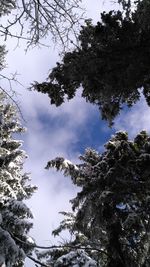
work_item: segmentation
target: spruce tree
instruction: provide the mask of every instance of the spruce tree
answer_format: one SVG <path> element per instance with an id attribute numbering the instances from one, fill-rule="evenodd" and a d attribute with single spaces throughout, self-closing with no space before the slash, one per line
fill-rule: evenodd
<path id="1" fill-rule="evenodd" d="M 150 0 L 136 1 L 135 9 L 131 13 L 130 1 L 120 0 L 126 12 L 121 10 L 117 11 L 111 10 L 109 13 L 103 12 L 100 19 L 95 26 L 91 20 L 87 20 L 85 24 L 81 27 L 81 31 L 78 37 L 78 45 L 71 51 L 66 52 L 61 60 L 51 71 L 47 80 L 42 83 L 35 83 L 33 87 L 36 90 L 48 95 L 52 104 L 59 106 L 68 99 L 69 100 L 75 96 L 78 89 L 82 87 L 82 96 L 86 101 L 98 106 L 101 113 L 102 119 L 107 119 L 111 126 L 114 119 L 120 112 L 124 105 L 133 106 L 140 98 L 140 89 L 150 107 L 150 19 Z"/>
<path id="2" fill-rule="evenodd" d="M 22 142 L 14 138 L 24 131 L 24 128 L 20 125 L 15 107 L 11 104 L 9 102 L 3 92 L 0 92 L 0 266 L 4 263 L 6 267 L 20 267 L 24 265 L 25 256 L 31 252 L 30 242 L 28 242 L 28 233 L 32 226 L 31 220 L 33 216 L 30 210 L 26 205 L 25 200 L 29 199 L 34 191 L 36 187 L 30 185 L 29 180 L 30 182 L 29 175 L 23 172 L 23 164 L 26 157 L 26 153 L 20 149 Z"/>
<path id="3" fill-rule="evenodd" d="M 69 161 L 59 158 L 52 160 L 47 164 L 47 168 L 54 167 L 58 170 L 62 170 L 65 176 L 70 176 L 74 184 L 80 187 L 80 190 L 75 198 L 70 202 L 72 203 L 73 215 L 66 214 L 68 219 L 64 221 L 56 231 L 55 234 L 59 233 L 63 229 L 67 228 L 79 237 L 74 239 L 74 248 L 68 250 L 75 252 L 77 248 L 85 246 L 85 251 L 97 262 L 97 266 L 108 267 L 148 267 L 150 263 L 150 210 L 149 206 L 150 200 L 150 137 L 145 131 L 141 131 L 133 140 L 129 140 L 126 132 L 117 132 L 108 142 L 105 146 L 105 151 L 100 153 L 92 149 L 87 149 L 84 155 L 80 156 L 81 164 L 74 165 Z M 65 253 L 60 249 L 60 253 Z M 79 264 L 76 266 L 83 266 Z"/>

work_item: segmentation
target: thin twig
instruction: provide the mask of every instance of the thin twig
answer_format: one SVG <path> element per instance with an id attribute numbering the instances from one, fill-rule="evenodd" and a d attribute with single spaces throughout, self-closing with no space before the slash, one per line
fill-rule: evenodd
<path id="1" fill-rule="evenodd" d="M 20 7 L 18 4 L 15 8 L 15 12 L 14 16 L 11 16 L 11 20 L 7 20 L 6 24 L 0 24 L 0 30 L 1 36 L 4 36 L 6 41 L 8 35 L 9 36 L 19 39 L 18 40 L 22 39 L 27 41 L 27 48 L 31 47 L 29 46 L 40 44 L 39 40 L 46 37 L 51 33 L 52 34 L 52 38 L 56 42 L 58 39 L 64 47 L 68 44 L 69 36 L 73 34 L 76 38 L 77 29 L 76 25 L 79 26 L 81 21 L 84 17 L 83 13 L 84 9 L 79 6 L 79 0 L 71 0 L 73 1 L 66 0 L 61 3 L 57 0 L 52 1 L 50 4 L 48 0 L 19 0 Z M 14 26 L 18 25 L 19 27 L 20 34 L 16 35 L 13 32 Z M 27 36 L 26 38 L 25 33 Z"/>
<path id="2" fill-rule="evenodd" d="M 9 93 L 0 86 L 0 90 L 2 90 L 11 100 L 15 105 L 18 110 L 21 117 L 24 122 L 26 122 L 25 118 L 24 118 L 23 114 L 19 105 Z"/>
<path id="3" fill-rule="evenodd" d="M 44 267 L 50 267 L 50 264 L 49 266 L 43 263 L 29 255 L 27 255 L 28 258 L 34 262 Z"/>

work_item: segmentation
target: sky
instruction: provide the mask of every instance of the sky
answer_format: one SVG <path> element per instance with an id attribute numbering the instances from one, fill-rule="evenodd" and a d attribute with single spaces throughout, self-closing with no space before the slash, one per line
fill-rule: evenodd
<path id="1" fill-rule="evenodd" d="M 19 47 L 16 48 L 16 43 L 14 39 L 9 39 L 7 43 L 8 52 L 6 58 L 7 67 L 4 73 L 13 73 L 17 71 L 19 73 L 18 78 L 23 86 L 17 84 L 13 84 L 13 89 L 19 93 L 17 97 L 25 120 L 21 123 L 27 128 L 27 132 L 21 137 L 24 141 L 23 148 L 28 154 L 28 158 L 25 164 L 25 171 L 31 172 L 32 184 L 38 185 L 38 190 L 28 203 L 34 215 L 34 225 L 31 234 L 39 245 L 53 245 L 55 241 L 50 232 L 55 229 L 63 217 L 57 212 L 62 211 L 69 211 L 71 208 L 69 200 L 76 196 L 77 189 L 72 183 L 69 177 L 65 177 L 54 170 L 49 171 L 44 169 L 48 160 L 52 159 L 59 156 L 69 159 L 74 163 L 78 161 L 78 156 L 83 153 L 86 147 L 91 147 L 99 151 L 103 151 L 103 146 L 115 131 L 124 130 L 129 132 L 129 137 L 132 138 L 140 131 L 145 129 L 150 133 L 150 126 L 149 122 L 150 116 L 150 110 L 147 106 L 143 98 L 130 110 L 126 109 L 121 112 L 121 115 L 116 118 L 115 123 L 112 129 L 109 128 L 107 123 L 101 120 L 99 112 L 97 108 L 87 103 L 80 96 L 81 92 L 80 90 L 75 98 L 59 107 L 51 106 L 47 96 L 37 92 L 27 90 L 31 83 L 35 81 L 42 82 L 47 78 L 49 71 L 59 59 L 57 47 L 52 44 L 50 48 L 36 48 L 29 50 L 26 54 L 24 51 L 24 43 L 20 43 Z M 87 17 L 91 17 L 95 22 L 99 19 L 99 15 L 101 11 L 112 7 L 112 3 L 107 1 L 102 2 L 98 0 L 84 0 L 83 3 L 86 7 L 87 13 Z M 31 262 L 27 261 L 26 267 L 33 266 Z M 5 80 L 4 86 L 9 86 Z"/>

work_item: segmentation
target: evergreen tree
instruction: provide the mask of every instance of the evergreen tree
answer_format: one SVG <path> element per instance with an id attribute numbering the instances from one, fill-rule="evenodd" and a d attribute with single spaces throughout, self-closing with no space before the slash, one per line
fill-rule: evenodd
<path id="1" fill-rule="evenodd" d="M 149 204 L 150 198 L 150 137 L 144 130 L 135 137 L 133 141 L 129 140 L 126 132 L 117 132 L 105 146 L 105 151 L 101 154 L 96 151 L 91 149 L 87 149 L 84 155 L 80 156 L 82 163 L 75 165 L 68 161 L 61 158 L 57 158 L 47 163 L 47 168 L 54 167 L 58 170 L 62 170 L 65 176 L 70 176 L 74 184 L 80 187 L 80 190 L 75 198 L 71 201 L 74 214 L 64 221 L 56 231 L 55 234 L 66 228 L 70 228 L 73 233 L 78 233 L 78 237 L 82 236 L 82 238 L 75 239 L 74 248 L 69 251 L 76 251 L 77 247 L 81 248 L 84 244 L 91 252 L 88 251 L 89 255 L 97 262 L 97 266 L 108 267 L 148 267 L 150 264 L 150 212 Z M 65 265 L 69 267 L 74 265 Z M 76 266 L 83 266 L 79 264 Z"/>
<path id="2" fill-rule="evenodd" d="M 39 91 L 48 94 L 52 104 L 59 106 L 67 99 L 72 99 L 75 95 L 77 90 L 82 86 L 82 96 L 89 102 L 98 106 L 101 112 L 102 118 L 108 120 L 111 125 L 114 118 L 118 115 L 124 104 L 126 104 L 130 107 L 140 99 L 140 88 L 149 106 L 150 104 L 150 0 L 136 1 L 136 9 L 131 13 L 130 1 L 120 1 L 126 11 L 111 11 L 108 13 L 105 12 L 101 14 L 101 20 L 95 25 L 92 24 L 91 20 L 87 20 L 85 26 L 83 26 L 78 37 L 79 45 L 71 52 L 66 53 L 61 61 L 51 72 L 47 81 L 42 83 L 35 83 L 33 88 Z"/>
<path id="3" fill-rule="evenodd" d="M 20 149 L 22 142 L 13 137 L 19 134 L 24 131 L 18 120 L 16 110 L 13 105 L 10 104 L 4 94 L 5 93 L 0 92 L 0 266 L 4 263 L 6 267 L 20 267 L 24 265 L 25 256 L 31 252 L 30 242 L 28 242 L 28 233 L 32 225 L 31 220 L 33 216 L 30 210 L 27 206 L 24 201 L 30 197 L 36 188 L 30 185 L 29 180 L 29 175 L 23 172 L 23 165 L 26 155 L 24 151 Z"/>

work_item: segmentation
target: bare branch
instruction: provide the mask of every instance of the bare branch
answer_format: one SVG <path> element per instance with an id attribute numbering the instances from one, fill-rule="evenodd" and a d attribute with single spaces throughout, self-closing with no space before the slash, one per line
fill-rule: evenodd
<path id="1" fill-rule="evenodd" d="M 16 92 L 13 90 L 12 86 L 12 82 L 18 83 L 19 85 L 24 86 L 17 80 L 16 75 L 17 77 L 17 73 L 13 73 L 11 77 L 6 76 L 2 74 L 0 74 L 0 80 L 4 80 L 3 79 L 7 80 L 7 81 L 9 85 L 10 90 L 6 90 L 1 86 L 0 85 L 0 90 L 4 92 L 16 107 L 23 121 L 25 122 L 25 120 L 19 104 L 15 99 L 14 96 L 16 96 Z"/>
<path id="2" fill-rule="evenodd" d="M 77 249 L 81 249 L 87 251 L 91 251 L 91 250 L 93 251 L 94 250 L 100 253 L 104 254 L 108 256 L 107 252 L 103 250 L 92 246 L 93 247 L 88 247 L 77 245 L 73 245 L 65 244 L 63 245 L 59 245 L 47 246 L 47 247 L 35 245 L 35 248 L 42 249 L 46 249 L 44 250 L 51 249 L 59 249 L 64 248 Z"/>
<path id="3" fill-rule="evenodd" d="M 39 44 L 40 39 L 46 38 L 50 33 L 55 43 L 58 42 L 62 43 L 64 48 L 67 46 L 71 36 L 76 36 L 76 34 L 79 29 L 80 23 L 84 16 L 84 11 L 80 5 L 82 0 L 60 0 L 62 1 L 54 0 L 16 0 L 16 7 L 11 12 L 12 16 L 7 19 L 7 15 L 5 20 L 1 22 L 0 26 L 0 30 L 1 36 L 5 36 L 5 41 L 9 36 L 14 37 L 21 39 L 26 40 L 28 47 L 33 46 Z M 17 35 L 16 32 L 16 27 L 17 29 Z"/>
<path id="4" fill-rule="evenodd" d="M 1 87 L 0 86 L 0 90 L 3 91 L 14 104 L 19 112 L 20 115 L 23 121 L 25 121 L 25 119 L 21 110 L 20 106 L 17 102 L 6 90 Z"/>
<path id="5" fill-rule="evenodd" d="M 49 266 L 43 263 L 29 255 L 27 257 L 34 262 L 42 266 L 47 267 L 51 267 L 49 264 Z M 36 264 L 36 266 L 37 266 L 37 265 Z"/>
<path id="6" fill-rule="evenodd" d="M 33 248 L 49 250 L 52 249 L 70 248 L 71 249 L 82 249 L 88 251 L 94 250 L 100 253 L 102 253 L 108 256 L 107 252 L 102 249 L 97 248 L 92 246 L 93 247 L 87 247 L 80 245 L 73 245 L 67 244 L 61 245 L 45 246 L 41 246 L 37 245 L 34 243 L 28 243 L 24 241 L 23 241 L 17 237 L 15 237 L 15 236 L 11 234 L 15 240 L 19 242 L 24 244 L 29 245 Z"/>

